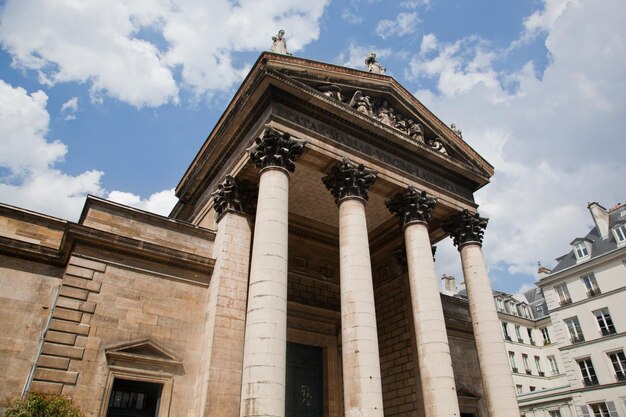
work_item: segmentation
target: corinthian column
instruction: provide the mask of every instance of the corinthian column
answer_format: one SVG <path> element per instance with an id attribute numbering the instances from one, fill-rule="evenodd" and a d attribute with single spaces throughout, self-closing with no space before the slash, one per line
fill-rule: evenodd
<path id="1" fill-rule="evenodd" d="M 288 134 L 279 132 L 268 126 L 263 134 L 248 151 L 251 159 L 260 170 L 260 177 L 250 272 L 243 361 L 241 405 L 240 416 L 284 417 L 285 408 L 286 335 L 287 303 L 288 221 L 288 203 L 289 173 L 295 170 L 294 161 L 302 152 L 305 142 L 291 138 Z"/>
<path id="2" fill-rule="evenodd" d="M 410 185 L 403 193 L 398 193 L 393 199 L 386 202 L 388 209 L 397 216 L 403 226 L 414 324 L 419 362 L 421 386 L 426 417 L 451 417 L 460 415 L 450 352 L 443 311 L 427 224 L 436 200 L 419 191 Z"/>
<path id="3" fill-rule="evenodd" d="M 376 172 L 355 164 L 345 158 L 333 168 L 331 175 L 323 178 L 323 182 L 332 194 L 339 207 L 340 269 L 340 283 L 342 338 L 343 378 L 345 417 L 383 417 L 383 409 L 380 364 L 371 265 L 365 211 L 368 187 L 376 180 Z"/>
<path id="4" fill-rule="evenodd" d="M 452 236 L 455 245 L 460 252 L 472 323 L 482 377 L 490 417 L 507 417 L 520 415 L 512 377 L 504 343 L 501 334 L 501 327 L 494 304 L 492 291 L 482 251 L 482 239 L 487 223 L 487 219 L 479 217 L 478 213 L 473 214 L 464 209 L 452 222 L 445 226 L 446 231 Z"/>

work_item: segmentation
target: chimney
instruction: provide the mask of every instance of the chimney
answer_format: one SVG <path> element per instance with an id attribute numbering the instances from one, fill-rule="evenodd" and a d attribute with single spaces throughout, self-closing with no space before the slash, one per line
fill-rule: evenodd
<path id="1" fill-rule="evenodd" d="M 591 214 L 600 235 L 602 239 L 606 239 L 609 235 L 609 216 L 607 210 L 596 202 L 588 203 L 588 208 Z"/>
<path id="2" fill-rule="evenodd" d="M 548 276 L 551 272 L 551 270 L 542 266 L 539 266 L 538 271 L 539 280 L 540 279 L 542 279 Z"/>
<path id="3" fill-rule="evenodd" d="M 446 295 L 453 296 L 457 294 L 458 292 L 456 285 L 455 277 L 451 275 L 448 275 L 444 274 L 442 278 L 444 282 L 444 289 L 443 293 Z"/>

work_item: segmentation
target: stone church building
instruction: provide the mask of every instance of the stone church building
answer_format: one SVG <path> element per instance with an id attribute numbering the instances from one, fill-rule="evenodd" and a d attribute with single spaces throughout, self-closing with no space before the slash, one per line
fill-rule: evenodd
<path id="1" fill-rule="evenodd" d="M 228 417 L 276 416 L 287 417 L 519 417 L 515 393 L 481 248 L 486 219 L 480 217 L 472 194 L 488 183 L 494 168 L 396 81 L 389 76 L 268 52 L 260 56 L 176 188 L 179 201 L 168 218 L 89 196 L 77 223 L 0 204 L 0 400 L 30 391 L 68 394 L 89 416 Z M 468 300 L 440 295 L 434 264 L 434 244 L 450 236 L 460 252 Z"/>

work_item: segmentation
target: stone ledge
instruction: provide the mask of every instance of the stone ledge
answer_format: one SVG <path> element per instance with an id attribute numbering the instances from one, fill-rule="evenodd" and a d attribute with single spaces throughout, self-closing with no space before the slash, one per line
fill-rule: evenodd
<path id="1" fill-rule="evenodd" d="M 69 264 L 74 266 L 81 267 L 95 271 L 100 272 L 105 272 L 106 268 L 106 264 L 99 262 L 79 257 L 73 256 L 69 259 Z"/>
<path id="2" fill-rule="evenodd" d="M 70 360 L 69 358 L 57 357 L 53 356 L 41 355 L 38 361 L 37 365 L 38 367 L 65 370 L 67 370 L 69 366 Z"/>
<path id="3" fill-rule="evenodd" d="M 59 383 L 50 382 L 42 381 L 33 381 L 30 387 L 30 392 L 37 392 L 47 394 L 55 394 L 60 395 L 62 392 L 63 384 Z"/>
<path id="4" fill-rule="evenodd" d="M 100 292 L 101 286 L 102 285 L 100 282 L 89 280 L 85 278 L 67 275 L 63 279 L 63 285 L 75 288 L 88 290 L 88 291 L 97 293 Z"/>
<path id="5" fill-rule="evenodd" d="M 58 331 L 49 330 L 46 334 L 45 341 L 61 344 L 74 346 L 76 339 L 76 334 L 57 332 Z"/>
<path id="6" fill-rule="evenodd" d="M 70 275 L 82 278 L 91 280 L 92 279 L 94 275 L 94 271 L 90 269 L 88 269 L 81 267 L 72 265 L 68 265 L 67 269 L 66 270 L 66 275 Z"/>
<path id="7" fill-rule="evenodd" d="M 72 309 L 66 309 L 58 306 L 54 309 L 52 317 L 58 319 L 80 323 L 82 318 L 83 313 L 79 311 Z"/>
<path id="8" fill-rule="evenodd" d="M 48 342 L 44 342 L 42 354 L 47 355 L 56 356 L 73 359 L 82 359 L 84 352 L 85 348 L 79 347 L 69 346 L 56 344 Z"/>
<path id="9" fill-rule="evenodd" d="M 78 372 L 72 371 L 61 370 L 53 369 L 37 368 L 34 375 L 35 380 L 50 382 L 56 382 L 75 385 L 78 377 Z"/>
<path id="10" fill-rule="evenodd" d="M 49 330 L 56 330 L 61 332 L 70 333 L 78 335 L 82 335 L 87 336 L 89 333 L 90 325 L 77 324 L 72 322 L 64 321 L 65 320 L 52 319 L 50 323 Z"/>
<path id="11" fill-rule="evenodd" d="M 89 291 L 77 288 L 70 287 L 65 285 L 63 285 L 60 290 L 59 295 L 84 301 L 86 301 L 89 293 Z"/>

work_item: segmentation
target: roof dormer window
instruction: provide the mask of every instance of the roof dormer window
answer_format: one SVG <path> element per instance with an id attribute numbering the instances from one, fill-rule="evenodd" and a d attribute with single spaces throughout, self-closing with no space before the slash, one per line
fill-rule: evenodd
<path id="1" fill-rule="evenodd" d="M 621 245 L 625 243 L 626 241 L 626 224 L 622 224 L 615 226 L 612 230 L 617 243 Z"/>
<path id="2" fill-rule="evenodd" d="M 592 241 L 586 238 L 578 238 L 571 242 L 573 249 L 575 255 L 578 262 L 583 261 L 589 259 L 591 251 L 591 245 Z"/>

